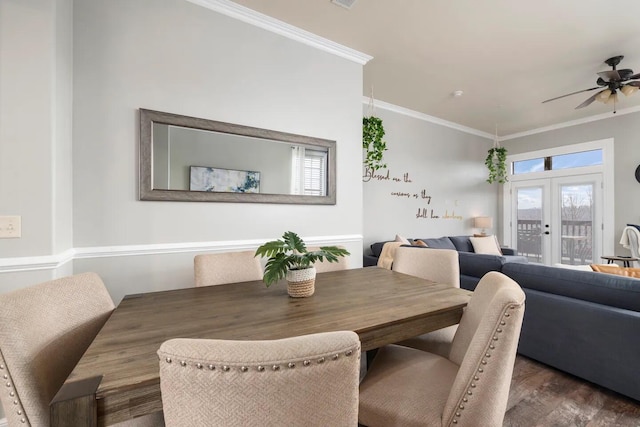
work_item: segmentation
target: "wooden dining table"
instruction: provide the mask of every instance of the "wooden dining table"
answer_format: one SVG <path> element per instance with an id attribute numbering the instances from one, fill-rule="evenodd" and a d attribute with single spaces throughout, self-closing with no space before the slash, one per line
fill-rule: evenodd
<path id="1" fill-rule="evenodd" d="M 315 295 L 307 298 L 292 298 L 287 295 L 286 282 L 277 283 L 267 288 L 262 281 L 257 281 L 129 295 L 121 301 L 80 360 L 50 405 L 52 426 L 98 426 L 109 425 L 162 410 L 157 350 L 164 341 L 174 338 L 189 338 L 247 340 L 268 340 L 336 330 L 349 330 L 358 333 L 363 352 L 458 323 L 471 294 L 465 290 L 376 267 L 369 267 L 317 274 Z"/>

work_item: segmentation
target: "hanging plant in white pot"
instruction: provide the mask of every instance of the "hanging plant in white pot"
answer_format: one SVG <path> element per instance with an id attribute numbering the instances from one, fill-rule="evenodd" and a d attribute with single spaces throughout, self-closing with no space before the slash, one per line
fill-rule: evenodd
<path id="1" fill-rule="evenodd" d="M 488 154 L 485 160 L 485 165 L 487 166 L 489 173 L 488 177 L 486 181 L 489 183 L 497 182 L 504 185 L 508 180 L 508 176 L 506 164 L 507 152 L 506 148 L 500 147 L 497 134 L 497 124 L 496 126 L 496 132 L 492 148 L 488 150 Z"/>
<path id="2" fill-rule="evenodd" d="M 386 142 L 382 139 L 385 135 L 385 131 L 382 120 L 378 117 L 374 116 L 373 95 L 372 89 L 369 106 L 368 116 L 363 117 L 363 127 L 362 146 L 365 151 L 364 166 L 374 172 L 379 169 L 388 167 L 383 161 L 384 150 L 387 151 Z"/>

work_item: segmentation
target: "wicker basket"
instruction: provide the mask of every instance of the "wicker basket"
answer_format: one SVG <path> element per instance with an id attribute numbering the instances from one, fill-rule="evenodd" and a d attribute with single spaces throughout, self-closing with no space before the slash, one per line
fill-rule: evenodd
<path id="1" fill-rule="evenodd" d="M 315 289 L 315 282 L 316 270 L 314 266 L 303 270 L 291 270 L 287 272 L 286 277 L 288 285 L 287 287 L 289 296 L 296 298 L 313 296 Z"/>

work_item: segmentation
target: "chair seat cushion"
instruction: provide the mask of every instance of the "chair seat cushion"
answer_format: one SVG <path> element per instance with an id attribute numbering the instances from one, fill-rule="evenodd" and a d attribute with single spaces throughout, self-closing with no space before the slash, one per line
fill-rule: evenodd
<path id="1" fill-rule="evenodd" d="M 400 426 L 404 427 L 441 425 L 441 419 L 445 405 L 458 371 L 458 365 L 440 356 L 411 348 L 395 345 L 389 345 L 380 349 L 360 386 L 359 422 L 369 427 L 387 427 Z M 429 383 L 429 388 L 423 385 Z"/>

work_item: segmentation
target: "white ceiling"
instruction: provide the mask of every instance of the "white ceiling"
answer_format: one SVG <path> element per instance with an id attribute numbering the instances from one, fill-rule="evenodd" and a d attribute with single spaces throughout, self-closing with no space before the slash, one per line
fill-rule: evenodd
<path id="1" fill-rule="evenodd" d="M 499 135 L 504 136 L 598 115 L 612 114 L 613 106 L 596 102 L 580 110 L 573 109 L 597 91 L 579 94 L 545 104 L 543 100 L 596 86 L 597 72 L 611 69 L 603 60 L 616 55 L 626 56 L 618 68 L 630 68 L 640 73 L 640 0 L 484 0 L 358 0 L 350 10 L 335 5 L 329 0 L 235 0 L 233 2 L 374 57 L 365 65 L 363 95 L 370 96 L 372 86 L 375 99 L 493 134 L 497 123 Z M 640 91 L 628 98 L 619 94 L 618 112 L 640 109 Z M 465 92 L 459 99 L 452 95 L 457 89 Z"/>

